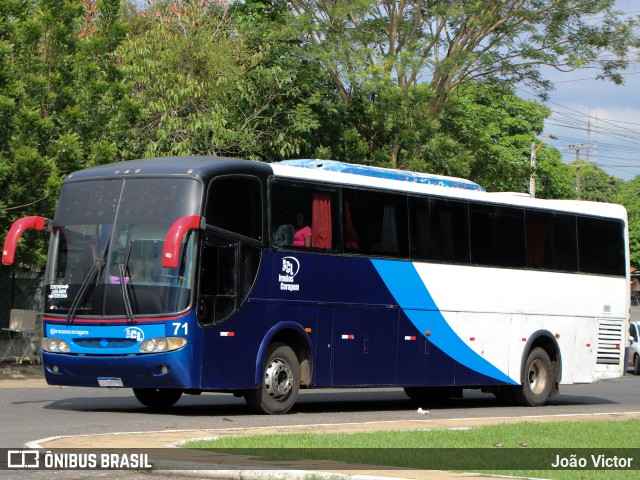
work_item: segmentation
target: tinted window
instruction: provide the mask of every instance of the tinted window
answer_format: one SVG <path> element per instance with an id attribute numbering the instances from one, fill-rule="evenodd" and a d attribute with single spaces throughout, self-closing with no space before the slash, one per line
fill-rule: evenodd
<path id="1" fill-rule="evenodd" d="M 262 204 L 260 183 L 258 179 L 251 177 L 222 177 L 214 180 L 210 186 L 205 217 L 208 224 L 257 240 L 262 240 Z"/>
<path id="2" fill-rule="evenodd" d="M 400 257 L 408 257 L 408 230 L 407 221 L 406 196 L 354 189 L 344 189 L 343 194 L 343 204 L 345 251 L 356 253 Z"/>
<path id="3" fill-rule="evenodd" d="M 581 272 L 610 275 L 625 275 L 624 226 L 622 221 L 594 218 L 578 217 L 579 268 Z"/>
<path id="4" fill-rule="evenodd" d="M 273 246 L 287 248 L 310 248 L 328 250 L 335 250 L 339 244 L 339 209 L 338 190 L 318 185 L 277 181 L 271 187 L 271 241 Z"/>
<path id="5" fill-rule="evenodd" d="M 471 205 L 470 214 L 471 262 L 475 264 L 504 267 L 525 267 L 524 213 L 522 209 L 484 205 Z"/>
<path id="6" fill-rule="evenodd" d="M 527 211 L 526 216 L 527 240 L 527 266 L 536 269 L 544 269 L 566 271 L 577 271 L 578 267 L 576 243 L 577 239 L 576 228 L 576 218 L 572 215 Z"/>
<path id="7" fill-rule="evenodd" d="M 467 203 L 442 199 L 426 198 L 410 198 L 411 251 L 411 258 L 459 263 L 469 263 L 468 223 L 468 208 Z"/>
<path id="8" fill-rule="evenodd" d="M 116 220 L 116 211 L 118 216 L 117 221 L 121 224 L 169 224 L 183 216 L 200 212 L 201 187 L 196 181 L 187 179 L 153 178 L 128 178 L 124 180 L 97 180 L 65 183 L 62 187 L 55 218 L 55 224 L 113 224 Z"/>

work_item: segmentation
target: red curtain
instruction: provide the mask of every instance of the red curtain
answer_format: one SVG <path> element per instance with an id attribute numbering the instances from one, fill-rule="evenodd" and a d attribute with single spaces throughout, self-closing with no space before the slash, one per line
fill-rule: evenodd
<path id="1" fill-rule="evenodd" d="M 315 192 L 313 197 L 312 214 L 312 247 L 328 249 L 332 248 L 332 230 L 331 207 L 330 194 L 327 192 Z"/>
<path id="2" fill-rule="evenodd" d="M 535 223 L 532 222 L 527 225 L 527 238 L 528 264 L 531 266 L 542 266 L 544 263 L 546 238 L 547 238 L 547 224 Z"/>
<path id="3" fill-rule="evenodd" d="M 350 211 L 349 202 L 345 200 L 344 207 L 345 222 L 346 236 L 346 248 L 351 250 L 355 250 L 359 249 L 359 245 L 357 239 L 357 233 L 353 225 Z"/>

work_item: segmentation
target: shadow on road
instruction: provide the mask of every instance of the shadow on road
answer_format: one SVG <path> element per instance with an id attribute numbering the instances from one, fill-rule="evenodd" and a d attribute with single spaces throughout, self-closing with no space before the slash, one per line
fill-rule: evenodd
<path id="1" fill-rule="evenodd" d="M 595 396 L 561 395 L 551 398 L 545 407 L 535 408 L 503 405 L 498 402 L 493 395 L 472 391 L 465 391 L 464 398 L 449 399 L 446 403 L 428 404 L 419 404 L 407 398 L 401 390 L 369 391 L 360 390 L 356 392 L 346 391 L 335 392 L 320 391 L 307 391 L 300 395 L 296 404 L 289 414 L 371 412 L 391 412 L 414 411 L 419 407 L 427 409 L 432 413 L 441 410 L 447 411 L 476 409 L 487 410 L 489 415 L 503 415 L 507 412 L 531 415 L 547 414 L 549 409 L 560 406 L 606 405 L 617 404 L 612 400 Z M 224 416 L 249 416 L 254 414 L 244 402 L 242 398 L 236 398 L 229 394 L 203 394 L 199 396 L 184 395 L 178 403 L 169 409 L 152 410 L 140 405 L 134 397 L 120 395 L 116 397 L 79 396 L 52 401 L 43 407 L 47 409 L 83 412 L 110 412 L 138 414 L 143 413 L 177 416 L 199 417 Z M 37 400 L 36 403 L 43 403 L 43 400 Z"/>

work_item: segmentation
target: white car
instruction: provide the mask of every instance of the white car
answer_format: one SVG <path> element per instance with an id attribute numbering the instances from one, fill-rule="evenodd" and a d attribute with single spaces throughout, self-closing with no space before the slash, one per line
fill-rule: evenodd
<path id="1" fill-rule="evenodd" d="M 630 344 L 629 353 L 629 362 L 633 366 L 632 370 L 635 375 L 640 375 L 640 322 L 631 322 L 629 329 L 629 340 Z"/>

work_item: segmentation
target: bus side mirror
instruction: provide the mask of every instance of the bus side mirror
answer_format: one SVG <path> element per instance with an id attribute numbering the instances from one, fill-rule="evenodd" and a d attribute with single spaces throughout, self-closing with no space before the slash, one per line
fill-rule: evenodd
<path id="1" fill-rule="evenodd" d="M 162 266 L 165 268 L 177 268 L 179 264 L 179 258 L 180 248 L 183 240 L 188 231 L 194 229 L 199 229 L 204 228 L 204 219 L 198 215 L 189 215 L 180 218 L 173 223 L 169 229 L 166 236 L 163 248 L 162 257 Z"/>
<path id="2" fill-rule="evenodd" d="M 5 265 L 9 265 L 13 264 L 16 249 L 18 241 L 24 230 L 29 229 L 33 229 L 50 231 L 50 222 L 47 218 L 39 216 L 29 216 L 18 220 L 13 223 L 5 240 L 2 255 L 2 263 Z"/>

